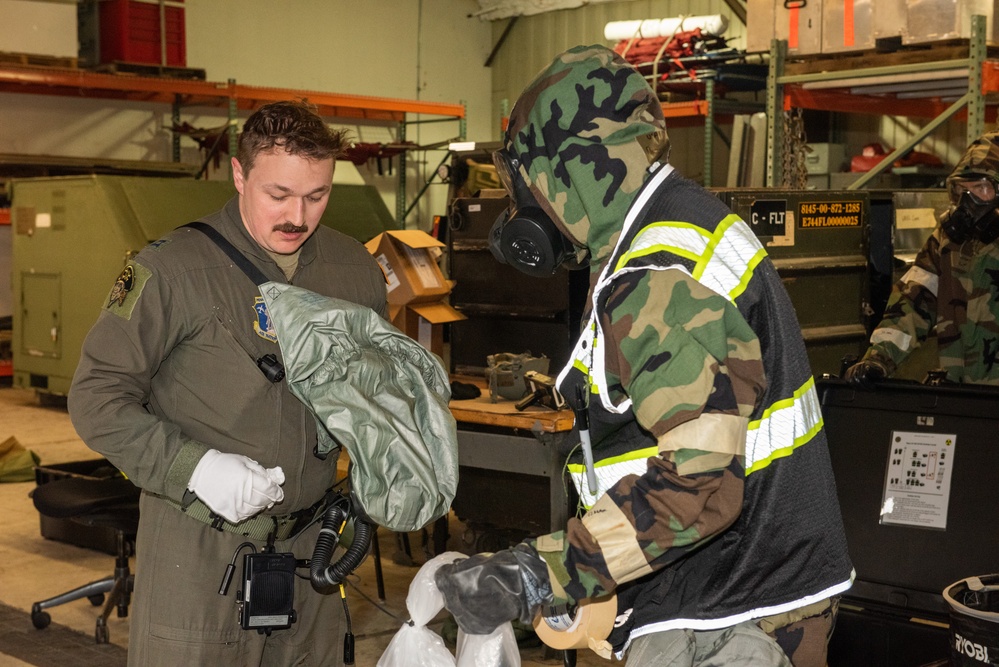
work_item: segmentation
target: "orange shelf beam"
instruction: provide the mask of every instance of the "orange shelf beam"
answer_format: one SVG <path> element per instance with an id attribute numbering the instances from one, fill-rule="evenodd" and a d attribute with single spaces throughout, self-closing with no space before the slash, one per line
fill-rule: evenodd
<path id="1" fill-rule="evenodd" d="M 862 113 L 927 118 L 934 118 L 944 112 L 954 101 L 942 101 L 937 98 L 913 99 L 899 99 L 892 97 L 868 96 L 830 89 L 806 90 L 794 85 L 787 85 L 784 90 L 784 109 L 798 108 L 850 113 Z M 998 113 L 995 105 L 986 105 L 986 122 L 995 122 Z M 958 120 L 967 118 L 967 110 L 963 109 L 953 116 Z"/>
<path id="2" fill-rule="evenodd" d="M 662 103 L 662 110 L 667 123 L 667 127 L 692 127 L 704 124 L 708 114 L 708 104 L 706 100 L 695 100 L 691 101 Z M 729 123 L 732 119 L 732 111 L 718 113 L 717 108 L 714 117 L 715 123 Z"/>
<path id="3" fill-rule="evenodd" d="M 56 95 L 83 98 L 115 99 L 170 104 L 177 102 L 187 106 L 227 106 L 230 99 L 234 99 L 239 109 L 252 109 L 264 102 L 300 98 L 309 99 L 325 116 L 401 122 L 409 114 L 424 114 L 458 118 L 466 117 L 463 105 L 399 99 L 337 94 L 314 91 L 249 86 L 229 83 L 182 79 L 106 74 L 74 69 L 18 67 L 0 67 L 0 92 Z"/>
<path id="4" fill-rule="evenodd" d="M 458 118 L 465 118 L 465 110 L 462 105 L 366 96 L 328 93 L 313 91 L 247 86 L 236 84 L 232 90 L 238 107 L 244 109 L 256 108 L 261 102 L 284 100 L 294 98 L 305 98 L 311 103 L 317 105 L 325 115 L 382 120 L 404 120 L 406 113 L 436 115 Z"/>
<path id="5" fill-rule="evenodd" d="M 670 102 L 662 103 L 663 116 L 668 119 L 696 117 L 707 117 L 708 101 L 700 100 L 685 102 Z"/>
<path id="6" fill-rule="evenodd" d="M 230 95 L 229 84 L 183 79 L 173 79 L 105 74 L 73 69 L 1 67 L 0 72 L 0 92 L 58 95 L 85 98 L 116 99 L 157 102 L 171 104 L 180 96 L 181 103 L 223 107 Z"/>
<path id="7" fill-rule="evenodd" d="M 939 98 L 900 99 L 890 95 L 867 95 L 851 92 L 844 88 L 806 89 L 797 84 L 784 85 L 784 95 L 783 106 L 784 110 L 795 108 L 811 109 L 850 113 L 863 113 L 912 117 L 931 118 L 938 116 L 949 108 L 954 100 L 945 101 Z M 987 61 L 982 64 L 982 95 L 999 92 L 999 61 Z M 995 104 L 986 104 L 986 122 L 994 123 L 999 115 Z M 953 117 L 962 121 L 967 118 L 967 110 L 963 109 Z"/>

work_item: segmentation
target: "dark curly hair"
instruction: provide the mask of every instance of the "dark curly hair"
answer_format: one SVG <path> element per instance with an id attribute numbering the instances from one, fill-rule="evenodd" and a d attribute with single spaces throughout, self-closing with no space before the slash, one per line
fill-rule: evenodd
<path id="1" fill-rule="evenodd" d="M 256 110 L 246 121 L 239 137 L 237 157 L 245 173 L 249 173 L 258 154 L 279 147 L 294 155 L 316 160 L 336 159 L 343 156 L 349 144 L 347 130 L 330 128 L 318 114 L 316 107 L 304 100 L 271 102 Z"/>

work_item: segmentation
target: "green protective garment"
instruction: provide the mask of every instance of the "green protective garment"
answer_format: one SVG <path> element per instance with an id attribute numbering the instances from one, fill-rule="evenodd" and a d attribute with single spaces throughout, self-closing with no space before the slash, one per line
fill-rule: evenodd
<path id="1" fill-rule="evenodd" d="M 372 521 L 396 532 L 417 530 L 447 513 L 456 491 L 458 475 L 456 423 L 448 407 L 450 390 L 447 373 L 439 359 L 412 339 L 396 329 L 369 308 L 285 284 L 269 282 L 260 286 L 282 353 L 289 390 L 311 410 L 320 424 L 320 452 L 344 445 L 352 463 L 350 482 L 353 494 Z"/>
<path id="2" fill-rule="evenodd" d="M 13 435 L 0 443 L 0 482 L 24 482 L 36 480 L 36 476 L 34 468 L 40 463 L 40 459 L 36 453 L 23 447 Z"/>

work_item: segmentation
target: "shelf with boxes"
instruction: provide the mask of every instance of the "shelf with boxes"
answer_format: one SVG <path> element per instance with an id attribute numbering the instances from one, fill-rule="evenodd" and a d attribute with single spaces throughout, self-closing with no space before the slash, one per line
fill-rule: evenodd
<path id="1" fill-rule="evenodd" d="M 771 186 L 782 183 L 782 167 L 786 145 L 780 112 L 795 109 L 815 109 L 844 113 L 866 113 L 931 119 L 922 129 L 847 186 L 850 190 L 862 187 L 894 164 L 941 125 L 953 119 L 967 120 L 967 144 L 983 133 L 985 122 L 994 122 L 996 117 L 995 96 L 999 89 L 999 51 L 988 48 L 988 40 L 993 39 L 985 15 L 969 16 L 970 35 L 965 39 L 923 44 L 886 53 L 871 52 L 833 55 L 814 54 L 807 57 L 793 57 L 789 52 L 789 40 L 779 38 L 772 41 L 767 91 L 768 143 L 768 163 L 767 184 Z"/>

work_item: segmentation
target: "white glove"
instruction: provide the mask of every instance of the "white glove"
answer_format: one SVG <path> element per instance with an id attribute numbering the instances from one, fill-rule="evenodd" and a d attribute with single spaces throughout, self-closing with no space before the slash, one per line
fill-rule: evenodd
<path id="1" fill-rule="evenodd" d="M 266 469 L 257 462 L 243 455 L 223 453 L 213 449 L 207 452 L 198 463 L 188 484 L 188 489 L 194 493 L 214 512 L 234 524 L 253 516 L 283 500 L 284 494 L 280 485 L 284 483 L 285 477 L 280 467 Z"/>

